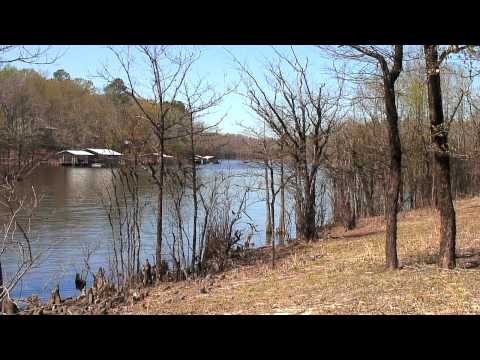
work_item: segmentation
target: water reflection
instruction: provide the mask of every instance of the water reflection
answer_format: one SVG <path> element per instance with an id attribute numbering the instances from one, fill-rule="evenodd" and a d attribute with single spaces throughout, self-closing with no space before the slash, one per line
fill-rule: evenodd
<path id="1" fill-rule="evenodd" d="M 22 191 L 28 191 L 33 185 L 42 197 L 41 204 L 31 224 L 32 232 L 35 242 L 35 251 L 44 253 L 40 261 L 34 269 L 25 276 L 12 295 L 16 297 L 26 297 L 32 294 L 37 294 L 46 302 L 51 289 L 58 283 L 63 297 L 76 295 L 74 280 L 75 273 L 80 272 L 85 265 L 83 261 L 85 253 L 92 249 L 96 249 L 90 259 L 90 265 L 94 271 L 101 266 L 108 268 L 108 261 L 110 253 L 111 231 L 106 213 L 101 200 L 112 178 L 111 169 L 103 169 L 59 167 L 55 168 L 45 167 L 39 169 L 21 184 Z M 142 199 L 149 204 L 145 210 L 141 233 L 143 250 L 142 256 L 153 259 L 155 239 L 155 208 L 156 188 L 146 173 L 141 179 L 141 191 Z M 250 234 L 252 247 L 271 243 L 272 237 L 265 237 L 265 203 L 262 192 L 251 192 L 248 198 L 248 219 L 242 222 L 244 234 Z M 262 179 L 261 170 L 257 180 L 254 169 L 240 161 L 224 161 L 219 165 L 208 165 L 201 167 L 200 174 L 206 178 L 220 171 L 226 171 L 235 176 L 234 181 L 238 186 L 260 188 L 254 183 Z M 16 261 L 15 253 L 10 251 L 3 259 L 3 265 L 6 276 L 14 270 Z M 172 223 L 169 219 L 165 219 L 164 224 Z M 277 239 L 278 243 L 283 243 L 284 239 Z"/>

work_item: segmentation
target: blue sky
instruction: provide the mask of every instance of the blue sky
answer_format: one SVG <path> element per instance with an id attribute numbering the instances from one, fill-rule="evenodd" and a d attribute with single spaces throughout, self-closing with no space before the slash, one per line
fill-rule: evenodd
<path id="1" fill-rule="evenodd" d="M 211 46 L 195 46 L 196 49 L 201 51 L 201 56 L 194 66 L 192 75 L 202 77 L 219 91 L 238 82 L 239 76 L 229 51 L 242 62 L 247 64 L 250 69 L 261 77 L 262 73 L 262 67 L 266 60 L 275 58 L 275 53 L 271 46 L 250 45 L 234 46 Z M 106 46 L 98 45 L 72 45 L 70 46 L 52 46 L 52 53 L 63 53 L 62 57 L 53 64 L 49 65 L 22 65 L 16 64 L 17 67 L 33 67 L 50 77 L 57 69 L 63 69 L 69 73 L 72 78 L 82 78 L 92 80 L 97 89 L 102 89 L 105 85 L 105 81 L 97 76 L 98 71 L 102 69 L 103 64 L 111 65 L 113 74 L 123 78 L 121 71 L 117 71 L 118 63 L 111 51 Z M 227 114 L 220 127 L 222 132 L 235 133 L 242 133 L 242 127 L 238 124 L 249 125 L 255 124 L 255 117 L 244 103 L 244 98 L 237 94 L 229 94 L 216 110 L 205 119 L 206 122 L 215 122 L 222 115 Z M 319 49 L 313 46 L 295 46 L 295 50 L 301 58 L 309 57 L 311 71 L 318 74 L 322 74 L 322 69 L 330 65 L 327 61 L 323 60 Z M 280 51 L 288 51 L 289 47 L 285 46 L 279 46 L 275 48 Z"/>

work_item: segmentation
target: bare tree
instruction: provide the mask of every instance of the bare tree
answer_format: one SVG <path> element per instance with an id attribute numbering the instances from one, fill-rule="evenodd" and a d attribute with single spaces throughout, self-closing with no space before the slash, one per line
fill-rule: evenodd
<path id="1" fill-rule="evenodd" d="M 398 269 L 397 242 L 397 224 L 398 202 L 401 180 L 401 168 L 402 152 L 399 131 L 399 120 L 396 103 L 396 99 L 395 84 L 402 70 L 403 62 L 403 45 L 397 45 L 390 47 L 350 45 L 348 49 L 339 49 L 334 51 L 333 54 L 339 56 L 345 59 L 356 60 L 361 60 L 372 61 L 380 67 L 381 78 L 383 87 L 383 98 L 385 110 L 385 115 L 387 122 L 390 166 L 388 172 L 388 187 L 386 195 L 386 245 L 385 249 L 386 255 L 386 265 L 387 269 Z"/>
<path id="2" fill-rule="evenodd" d="M 19 62 L 29 64 L 51 64 L 57 61 L 62 55 L 60 52 L 52 56 L 52 47 L 50 46 L 43 47 L 39 46 L 33 47 L 34 46 L 16 45 L 0 45 L 0 65 L 5 64 L 10 64 Z"/>
<path id="3" fill-rule="evenodd" d="M 34 265 L 42 253 L 35 253 L 32 248 L 30 229 L 30 221 L 39 203 L 39 199 L 33 186 L 31 196 L 18 194 L 15 182 L 31 173 L 38 163 L 20 156 L 22 151 L 15 142 L 7 141 L 6 150 L 10 156 L 11 151 L 16 152 L 17 165 L 12 167 L 8 159 L 6 163 L 0 163 L 0 197 L 1 229 L 2 243 L 0 247 L 0 302 L 5 296 L 9 296 L 10 292 L 22 278 Z M 0 66 L 7 64 L 12 64 L 20 62 L 32 64 L 50 64 L 56 61 L 61 55 L 50 57 L 51 47 L 30 47 L 18 45 L 0 45 Z M 2 257 L 9 248 L 17 248 L 17 268 L 12 276 L 6 279 L 3 272 L 2 263 Z M 2 110 L 7 118 L 6 134 L 1 134 L 9 139 L 17 135 L 18 129 L 16 122 L 18 117 L 8 111 L 11 103 L 4 101 L 2 96 Z M 26 123 L 22 122 L 23 128 Z"/>
<path id="4" fill-rule="evenodd" d="M 0 216 L 2 227 L 0 231 L 0 303 L 5 296 L 9 297 L 10 292 L 39 259 L 42 253 L 34 250 L 32 244 L 30 225 L 31 220 L 40 200 L 32 186 L 31 194 L 19 194 L 16 188 L 14 182 L 9 181 L 5 181 L 0 184 Z M 2 257 L 8 253 L 12 256 L 14 253 L 18 264 L 12 273 L 7 279 L 4 275 L 1 263 Z"/>
<path id="5" fill-rule="evenodd" d="M 199 262 L 200 268 L 205 272 L 211 271 L 215 272 L 223 270 L 227 266 L 230 259 L 232 250 L 243 240 L 244 233 L 240 226 L 245 216 L 248 217 L 247 211 L 248 205 L 248 196 L 250 191 L 250 187 L 239 186 L 233 183 L 234 176 L 227 171 L 221 171 L 214 175 L 212 180 L 199 194 L 202 204 L 204 215 L 200 240 L 201 250 Z"/>
<path id="6" fill-rule="evenodd" d="M 441 67 L 442 63 L 450 54 L 458 53 L 468 48 L 465 46 L 451 45 L 439 51 L 439 45 L 424 45 L 425 64 L 427 76 L 428 107 L 429 111 L 431 143 L 433 153 L 434 165 L 434 182 L 435 206 L 439 213 L 440 219 L 440 245 L 438 265 L 443 268 L 454 268 L 456 264 L 455 254 L 456 228 L 455 210 L 453 204 L 451 189 L 450 166 L 450 159 L 448 138 L 449 132 L 449 122 L 445 122 L 444 116 L 441 83 Z M 461 98 L 451 116 L 452 119 L 460 104 Z"/>
<path id="7" fill-rule="evenodd" d="M 188 278 L 189 274 L 188 268 L 189 264 L 189 251 L 190 247 L 188 235 L 186 229 L 184 214 L 184 209 L 187 203 L 188 177 L 188 167 L 179 159 L 177 159 L 175 169 L 166 178 L 165 185 L 171 199 L 171 205 L 167 207 L 169 224 L 170 226 L 171 242 L 168 241 L 170 250 L 170 256 L 173 262 L 176 280 L 180 280 L 183 276 L 184 279 Z"/>
<path id="8" fill-rule="evenodd" d="M 280 200 L 280 215 L 278 231 L 279 236 L 282 241 L 284 240 L 286 233 L 286 218 L 285 197 L 285 189 L 286 185 L 285 176 L 284 155 L 283 154 L 284 150 L 284 146 L 283 142 L 280 142 Z"/>
<path id="9" fill-rule="evenodd" d="M 194 86 L 190 86 L 185 82 L 183 88 L 183 95 L 185 99 L 185 110 L 188 117 L 186 133 L 189 139 L 191 171 L 192 199 L 193 203 L 192 247 L 192 252 L 191 267 L 193 275 L 197 273 L 199 259 L 197 245 L 197 234 L 199 203 L 199 186 L 197 176 L 196 145 L 198 138 L 203 134 L 213 129 L 219 125 L 222 119 L 211 125 L 206 126 L 200 123 L 201 118 L 211 112 L 213 108 L 217 107 L 223 99 L 230 91 L 228 90 L 223 93 L 216 93 L 212 87 L 200 80 Z"/>
<path id="10" fill-rule="evenodd" d="M 308 60 L 302 63 L 292 48 L 290 58 L 278 52 L 278 64 L 271 63 L 267 65 L 265 85 L 245 66 L 235 59 L 240 68 L 246 89 L 246 96 L 252 109 L 278 138 L 281 138 L 295 167 L 296 182 L 295 193 L 297 236 L 308 241 L 314 239 L 316 232 L 316 208 L 315 203 L 317 174 L 324 158 L 324 151 L 338 119 L 341 115 L 340 108 L 340 100 L 342 92 L 342 86 L 340 82 L 338 92 L 332 95 L 328 93 L 326 85 L 314 86 L 308 74 Z M 294 80 L 290 80 L 286 72 L 290 71 L 294 75 Z"/>
<path id="11" fill-rule="evenodd" d="M 137 276 L 140 272 L 140 260 L 142 246 L 141 241 L 141 229 L 143 218 L 143 213 L 147 203 L 141 199 L 140 191 L 140 168 L 139 164 L 134 162 L 133 164 L 122 165 L 118 168 L 112 168 L 110 182 L 105 186 L 106 194 L 102 199 L 112 231 L 112 249 L 113 257 L 110 262 L 111 264 L 111 272 L 117 283 L 118 289 L 126 289 L 138 280 Z"/>
<path id="12" fill-rule="evenodd" d="M 150 167 L 152 177 L 157 185 L 158 191 L 157 210 L 156 272 L 157 278 L 161 279 L 163 226 L 163 210 L 165 165 L 164 158 L 167 142 L 178 138 L 178 134 L 172 134 L 178 123 L 178 106 L 177 99 L 188 72 L 196 57 L 195 53 L 177 51 L 169 46 L 154 46 L 143 45 L 134 47 L 128 47 L 123 51 L 113 47 L 109 47 L 116 57 L 127 79 L 127 92 L 134 101 L 140 111 L 140 116 L 150 124 L 157 140 L 156 150 L 159 155 L 158 167 Z M 147 63 L 150 77 L 150 84 L 144 84 L 144 88 L 151 88 L 153 100 L 147 101 L 141 94 L 143 88 L 134 81 L 134 68 L 135 57 L 132 52 Z M 105 69 L 105 73 L 110 79 L 108 69 Z"/>

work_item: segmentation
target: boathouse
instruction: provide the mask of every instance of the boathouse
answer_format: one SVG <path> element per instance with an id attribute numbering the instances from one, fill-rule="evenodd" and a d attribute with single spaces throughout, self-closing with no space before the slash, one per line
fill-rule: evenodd
<path id="1" fill-rule="evenodd" d="M 82 150 L 64 150 L 57 153 L 61 165 L 66 166 L 90 166 L 92 160 L 94 156 L 92 153 Z"/>
<path id="2" fill-rule="evenodd" d="M 203 156 L 199 155 L 195 155 L 195 162 L 202 165 L 212 163 L 217 164 L 219 163 L 216 157 L 214 156 L 209 155 Z"/>
<path id="3" fill-rule="evenodd" d="M 109 149 L 103 149 L 89 148 L 84 150 L 93 155 L 91 162 L 91 166 L 94 167 L 113 166 L 118 165 L 121 159 L 122 154 L 116 151 Z"/>
<path id="4" fill-rule="evenodd" d="M 154 165 L 159 164 L 160 158 L 160 153 L 154 152 L 155 153 L 150 153 L 142 155 L 141 156 L 141 162 L 147 165 Z M 165 163 L 168 163 L 174 159 L 174 157 L 170 155 L 164 154 L 163 153 L 163 158 Z"/>

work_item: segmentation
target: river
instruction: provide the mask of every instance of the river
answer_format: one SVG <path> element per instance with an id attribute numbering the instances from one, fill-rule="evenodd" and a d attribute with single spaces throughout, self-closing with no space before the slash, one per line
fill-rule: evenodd
<path id="1" fill-rule="evenodd" d="M 108 267 L 112 236 L 107 214 L 101 200 L 102 196 L 112 176 L 110 169 L 55 167 L 44 167 L 37 169 L 31 176 L 19 184 L 25 191 L 34 186 L 41 199 L 40 204 L 31 223 L 31 235 L 34 245 L 34 252 L 42 254 L 34 269 L 30 270 L 19 283 L 11 295 L 16 298 L 25 298 L 33 294 L 37 295 L 46 302 L 53 287 L 58 284 L 62 297 L 78 295 L 74 282 L 75 273 L 81 271 L 84 267 L 85 252 L 94 250 L 89 262 L 93 270 L 97 270 L 99 266 Z M 156 209 L 155 204 L 156 188 L 146 173 L 141 179 L 141 194 L 147 205 L 141 229 L 143 251 L 142 255 L 152 260 L 154 255 Z M 237 185 L 259 187 L 262 181 L 261 170 L 238 160 L 225 160 L 218 164 L 211 164 L 200 166 L 199 174 L 207 178 L 219 172 L 234 174 Z M 262 246 L 265 242 L 265 215 L 264 191 L 252 191 L 249 195 L 247 211 L 249 217 L 241 224 L 247 232 L 247 223 L 253 221 L 256 226 L 256 232 L 253 237 L 254 246 Z M 5 276 L 7 279 L 15 267 L 17 260 L 15 251 L 9 251 L 1 257 Z"/>

